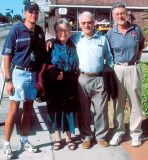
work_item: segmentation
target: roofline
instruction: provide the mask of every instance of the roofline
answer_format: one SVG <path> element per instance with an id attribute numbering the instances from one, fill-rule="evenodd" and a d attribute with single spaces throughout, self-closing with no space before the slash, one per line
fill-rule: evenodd
<path id="1" fill-rule="evenodd" d="M 72 8 L 91 8 L 98 9 L 96 8 L 103 9 L 109 9 L 113 7 L 111 6 L 98 6 L 84 5 L 57 5 L 51 4 L 48 6 L 53 7 L 57 7 Z M 125 7 L 128 9 L 137 10 L 148 10 L 148 7 L 144 7 L 130 6 Z"/>

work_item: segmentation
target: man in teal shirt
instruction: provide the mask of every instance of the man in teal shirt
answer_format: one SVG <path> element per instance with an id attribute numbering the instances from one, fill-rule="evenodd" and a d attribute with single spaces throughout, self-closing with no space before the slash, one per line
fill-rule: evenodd
<path id="1" fill-rule="evenodd" d="M 130 134 L 132 138 L 132 142 L 131 145 L 136 147 L 141 145 L 141 137 L 140 139 L 142 132 L 141 126 L 143 115 L 142 117 L 141 104 L 141 96 L 142 76 L 142 72 L 140 66 L 140 62 L 141 52 L 144 46 L 144 38 L 141 29 L 137 25 L 133 25 L 128 22 L 127 21 L 127 12 L 125 4 L 121 2 L 120 2 L 113 4 L 112 11 L 112 15 L 115 23 L 114 27 L 110 30 L 108 31 L 107 36 L 108 39 L 114 56 L 114 62 L 115 64 L 114 69 L 117 77 L 118 87 L 118 97 L 115 109 L 115 133 L 110 142 L 110 145 L 118 145 L 122 140 L 125 133 L 124 118 L 124 110 L 126 102 L 127 95 L 128 95 L 130 102 L 131 111 L 130 122 Z"/>

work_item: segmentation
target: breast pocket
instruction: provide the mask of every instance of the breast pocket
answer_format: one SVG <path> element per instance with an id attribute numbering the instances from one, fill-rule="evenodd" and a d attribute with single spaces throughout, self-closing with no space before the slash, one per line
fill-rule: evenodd
<path id="1" fill-rule="evenodd" d="M 101 44 L 97 44 L 93 46 L 93 48 L 95 55 L 96 58 L 101 58 L 103 55 L 103 45 Z"/>

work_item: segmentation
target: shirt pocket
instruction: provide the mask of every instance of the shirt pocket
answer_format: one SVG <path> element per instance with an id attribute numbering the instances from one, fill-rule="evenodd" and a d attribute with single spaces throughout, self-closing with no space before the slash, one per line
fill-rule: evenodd
<path id="1" fill-rule="evenodd" d="M 95 57 L 101 59 L 99 58 L 103 57 L 103 45 L 99 43 L 97 43 L 97 44 L 93 46 L 94 54 L 95 52 Z"/>

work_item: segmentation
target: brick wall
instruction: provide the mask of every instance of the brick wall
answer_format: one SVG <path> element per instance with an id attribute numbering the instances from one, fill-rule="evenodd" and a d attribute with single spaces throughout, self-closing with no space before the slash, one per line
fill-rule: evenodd
<path id="1" fill-rule="evenodd" d="M 98 5 L 107 6 L 105 5 L 109 6 L 107 5 L 113 5 L 111 4 L 117 1 L 113 0 L 51 0 L 51 3 L 54 4 L 58 4 L 65 5 L 63 4 L 76 5 L 96 5 L 94 6 Z M 147 6 L 148 8 L 148 0 L 122 0 L 125 2 L 130 6 L 140 6 L 138 7 L 143 6 Z"/>

